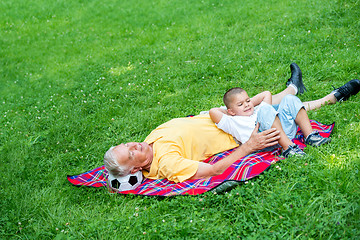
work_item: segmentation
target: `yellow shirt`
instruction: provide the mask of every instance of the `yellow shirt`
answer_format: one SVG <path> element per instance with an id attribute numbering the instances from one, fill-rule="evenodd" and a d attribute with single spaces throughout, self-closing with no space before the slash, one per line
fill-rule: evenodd
<path id="1" fill-rule="evenodd" d="M 173 119 L 161 125 L 151 132 L 149 136 L 144 140 L 149 144 L 153 143 L 153 160 L 149 172 L 143 171 L 145 177 L 152 179 L 160 179 L 165 178 L 171 181 L 178 182 L 184 181 L 192 177 L 198 171 L 198 162 L 202 161 L 215 154 L 238 146 L 232 136 L 217 128 L 210 118 L 208 114 L 203 114 L 193 117 L 181 118 Z"/>

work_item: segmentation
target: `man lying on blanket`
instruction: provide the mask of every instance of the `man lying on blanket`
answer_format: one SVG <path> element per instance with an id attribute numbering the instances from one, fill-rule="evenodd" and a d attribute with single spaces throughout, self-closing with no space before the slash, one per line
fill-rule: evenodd
<path id="1" fill-rule="evenodd" d="M 104 163 L 108 171 L 115 176 L 122 176 L 142 170 L 145 177 L 152 179 L 161 179 L 165 178 L 171 181 L 178 182 L 182 182 L 191 179 L 208 178 L 222 173 L 237 160 L 255 151 L 278 144 L 279 132 L 274 128 L 258 133 L 258 125 L 254 130 L 249 140 L 245 143 L 239 146 L 232 136 L 217 128 L 210 118 L 208 114 L 202 114 L 191 118 L 179 118 L 171 120 L 161 125 L 151 132 L 149 136 L 142 143 L 132 142 L 112 147 L 105 153 L 104 159 Z M 352 80 L 321 99 L 304 103 L 306 110 L 316 109 L 326 104 L 332 104 L 338 101 L 346 100 L 352 95 L 356 94 L 360 89 L 360 80 Z M 291 64 L 291 77 L 287 83 L 288 87 L 283 91 L 271 97 L 273 104 L 278 104 L 285 95 L 292 94 L 302 93 L 305 89 L 302 81 L 300 68 L 295 64 Z M 201 162 L 214 154 L 237 147 L 230 155 L 212 165 Z"/>

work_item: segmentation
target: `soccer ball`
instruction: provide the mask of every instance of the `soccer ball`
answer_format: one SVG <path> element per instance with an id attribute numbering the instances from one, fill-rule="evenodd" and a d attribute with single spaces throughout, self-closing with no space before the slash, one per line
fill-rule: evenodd
<path id="1" fill-rule="evenodd" d="M 108 181 L 111 187 L 119 191 L 125 191 L 132 190 L 136 188 L 142 183 L 143 177 L 142 173 L 141 171 L 137 171 L 136 173 L 120 177 L 114 177 L 110 172 L 108 176 Z"/>

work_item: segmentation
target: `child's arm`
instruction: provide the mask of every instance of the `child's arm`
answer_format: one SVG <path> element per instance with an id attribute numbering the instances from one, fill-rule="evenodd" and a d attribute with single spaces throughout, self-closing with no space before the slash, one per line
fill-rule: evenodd
<path id="1" fill-rule="evenodd" d="M 218 123 L 219 123 L 224 114 L 227 114 L 227 111 L 225 109 L 217 108 L 212 108 L 209 112 L 209 114 L 211 118 L 212 121 L 217 124 Z"/>
<path id="2" fill-rule="evenodd" d="M 271 105 L 272 103 L 272 93 L 271 95 L 270 91 L 265 91 L 263 92 L 262 92 L 258 94 L 251 98 L 252 103 L 253 101 L 254 106 L 257 106 L 258 105 L 263 101 Z"/>

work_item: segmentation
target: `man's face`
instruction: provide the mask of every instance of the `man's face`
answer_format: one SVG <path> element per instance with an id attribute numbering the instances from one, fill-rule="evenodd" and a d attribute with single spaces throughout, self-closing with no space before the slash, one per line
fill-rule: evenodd
<path id="1" fill-rule="evenodd" d="M 132 173 L 136 172 L 139 170 L 145 169 L 149 169 L 151 165 L 153 157 L 153 153 L 152 146 L 144 142 L 140 143 L 134 142 L 129 142 L 129 143 L 117 145 L 113 150 L 113 151 L 116 155 L 117 161 L 119 165 L 126 166 L 133 168 L 134 169 L 130 172 Z"/>
<path id="2" fill-rule="evenodd" d="M 250 116 L 253 114 L 254 110 L 254 106 L 250 99 L 248 95 L 244 90 L 243 92 L 232 96 L 232 102 L 229 109 L 228 110 L 229 114 L 235 116 Z"/>

